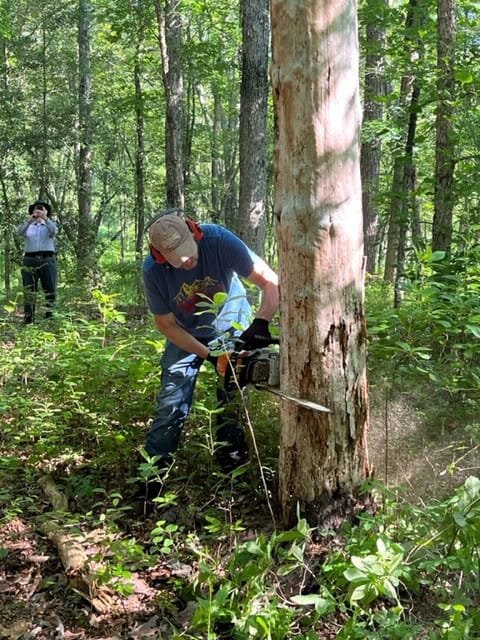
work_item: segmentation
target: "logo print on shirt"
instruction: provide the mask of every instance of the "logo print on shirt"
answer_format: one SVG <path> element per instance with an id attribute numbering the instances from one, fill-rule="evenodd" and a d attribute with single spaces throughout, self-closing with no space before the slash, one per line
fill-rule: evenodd
<path id="1" fill-rule="evenodd" d="M 175 298 L 175 302 L 179 310 L 187 314 L 193 314 L 196 310 L 197 303 L 201 301 L 203 302 L 207 301 L 205 297 L 213 300 L 215 293 L 224 291 L 222 284 L 210 276 L 206 276 L 203 280 L 197 280 L 190 284 L 183 284 L 179 292 Z"/>

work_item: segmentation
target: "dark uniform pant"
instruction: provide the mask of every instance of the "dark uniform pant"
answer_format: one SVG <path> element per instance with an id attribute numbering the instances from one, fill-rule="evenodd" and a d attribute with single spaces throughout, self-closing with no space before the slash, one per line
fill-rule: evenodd
<path id="1" fill-rule="evenodd" d="M 24 255 L 22 270 L 22 279 L 24 291 L 24 319 L 26 323 L 32 323 L 35 317 L 35 309 L 37 302 L 37 295 L 40 284 L 44 293 L 47 310 L 46 317 L 51 317 L 56 297 L 57 275 L 56 255 L 46 255 L 43 253 Z"/>

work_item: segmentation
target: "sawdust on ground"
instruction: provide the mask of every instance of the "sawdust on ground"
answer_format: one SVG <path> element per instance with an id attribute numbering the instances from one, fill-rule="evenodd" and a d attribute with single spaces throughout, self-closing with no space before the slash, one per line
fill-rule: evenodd
<path id="1" fill-rule="evenodd" d="M 480 462 L 478 451 L 480 444 L 474 442 L 469 432 L 469 425 L 463 420 L 447 414 L 443 417 L 433 418 L 433 409 L 438 416 L 438 407 L 434 406 L 435 398 L 421 398 L 405 393 L 401 393 L 387 400 L 385 390 L 376 389 L 371 394 L 369 439 L 369 455 L 375 476 L 389 486 L 401 486 L 405 489 L 408 500 L 418 504 L 427 503 L 433 500 L 440 500 L 449 495 L 471 475 L 478 476 L 480 472 Z"/>

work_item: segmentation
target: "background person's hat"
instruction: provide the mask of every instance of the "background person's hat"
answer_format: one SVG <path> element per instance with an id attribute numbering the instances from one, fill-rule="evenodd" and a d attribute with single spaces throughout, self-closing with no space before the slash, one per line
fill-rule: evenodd
<path id="1" fill-rule="evenodd" d="M 47 215 L 50 216 L 51 212 L 51 205 L 48 203 L 41 201 L 36 201 L 28 207 L 28 211 L 30 215 L 32 214 L 35 207 L 40 206 L 44 207 L 47 211 Z"/>
<path id="2" fill-rule="evenodd" d="M 149 233 L 150 241 L 153 246 L 172 266 L 177 268 L 181 267 L 184 259 L 192 257 L 196 252 L 196 243 L 192 233 L 184 218 L 175 213 L 164 215 L 154 222 L 150 227 Z"/>

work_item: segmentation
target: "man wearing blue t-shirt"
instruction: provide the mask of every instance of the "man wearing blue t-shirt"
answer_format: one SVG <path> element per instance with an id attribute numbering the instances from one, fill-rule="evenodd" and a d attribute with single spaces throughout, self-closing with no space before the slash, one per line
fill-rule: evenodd
<path id="1" fill-rule="evenodd" d="M 146 452 L 166 461 L 177 448 L 182 429 L 191 407 L 196 379 L 201 365 L 205 359 L 216 366 L 216 358 L 212 353 L 226 337 L 238 334 L 234 327 L 239 324 L 245 326 L 251 316 L 251 311 L 239 276 L 248 280 L 262 291 L 261 302 L 253 321 L 239 337 L 244 349 L 253 349 L 268 345 L 271 339 L 269 324 L 279 305 L 278 279 L 274 271 L 233 233 L 216 224 L 197 224 L 176 213 L 168 213 L 158 218 L 150 227 L 150 254 L 143 263 L 143 278 L 147 300 L 158 330 L 168 338 L 161 362 L 162 370 L 161 389 L 157 399 L 156 411 L 146 439 Z M 218 460 L 227 472 L 245 461 L 247 453 L 243 432 L 237 423 L 224 418 L 217 435 L 217 439 L 228 442 Z M 205 309 L 205 302 L 213 299 L 217 292 L 226 293 L 226 300 L 219 315 Z"/>

